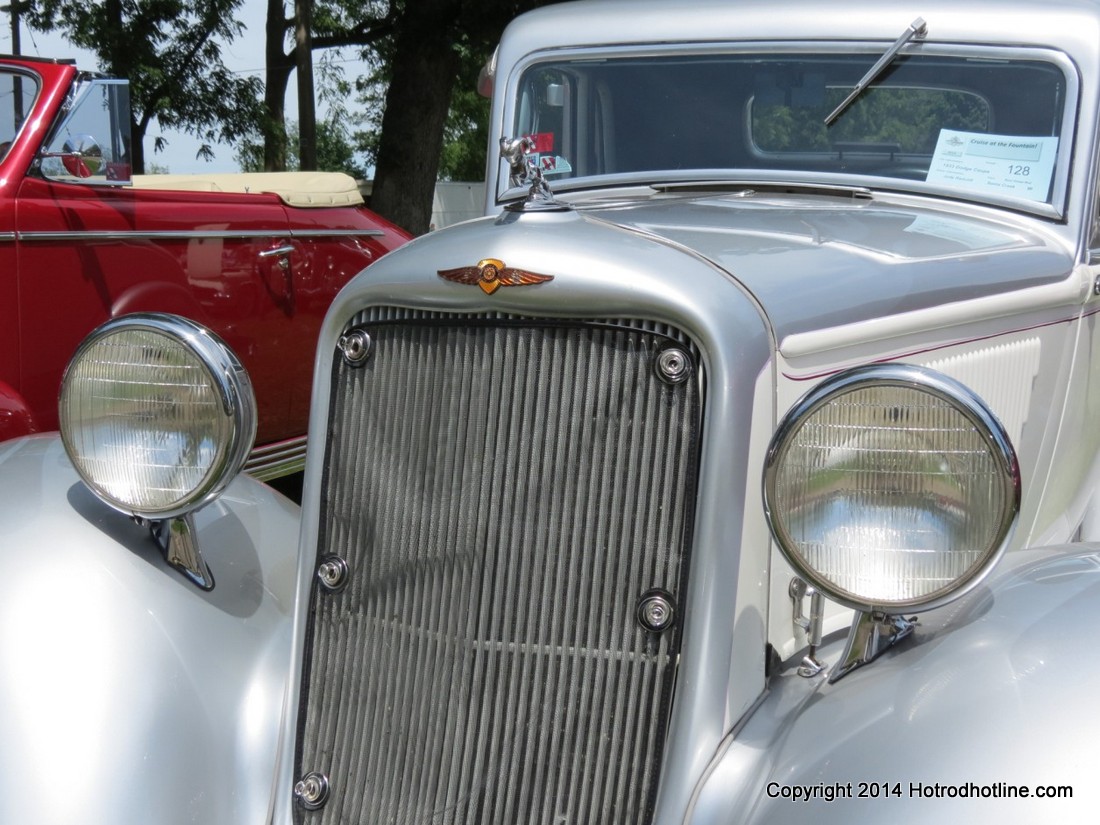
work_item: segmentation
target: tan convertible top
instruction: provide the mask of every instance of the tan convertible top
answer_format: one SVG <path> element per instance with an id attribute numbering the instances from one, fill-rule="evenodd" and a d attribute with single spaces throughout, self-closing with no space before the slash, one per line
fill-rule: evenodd
<path id="1" fill-rule="evenodd" d="M 363 204 L 364 200 L 354 179 L 347 174 L 334 172 L 260 172 L 262 173 L 135 175 L 132 181 L 134 188 L 214 192 L 257 193 L 272 193 L 281 198 L 286 204 L 297 207 L 325 207 Z"/>

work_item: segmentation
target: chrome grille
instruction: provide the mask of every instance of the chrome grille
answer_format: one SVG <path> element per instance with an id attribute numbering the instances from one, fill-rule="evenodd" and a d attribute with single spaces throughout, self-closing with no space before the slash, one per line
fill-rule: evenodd
<path id="1" fill-rule="evenodd" d="M 296 770 L 300 777 L 315 771 L 329 778 L 330 796 L 318 810 L 296 809 L 300 823 L 619 823 L 634 825 L 650 821 L 672 693 L 680 626 L 656 633 L 639 626 L 638 599 L 656 587 L 676 601 L 684 591 L 700 410 L 700 376 L 670 386 L 654 374 L 655 357 L 671 341 L 662 333 L 608 324 L 573 325 L 495 320 L 408 319 L 361 325 L 371 338 L 371 356 L 359 367 L 336 355 L 318 557 L 340 556 L 351 569 L 347 586 L 332 594 L 318 587 L 312 600 Z"/>

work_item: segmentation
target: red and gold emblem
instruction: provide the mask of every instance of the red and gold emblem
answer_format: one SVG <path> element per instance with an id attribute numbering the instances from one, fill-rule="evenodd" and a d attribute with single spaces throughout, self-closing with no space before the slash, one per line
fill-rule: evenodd
<path id="1" fill-rule="evenodd" d="M 504 262 L 498 259 L 487 258 L 479 261 L 478 265 L 438 271 L 439 277 L 456 283 L 479 286 L 487 294 L 491 294 L 502 286 L 516 286 L 536 284 L 551 280 L 553 276 L 539 274 L 516 268 L 505 266 Z"/>

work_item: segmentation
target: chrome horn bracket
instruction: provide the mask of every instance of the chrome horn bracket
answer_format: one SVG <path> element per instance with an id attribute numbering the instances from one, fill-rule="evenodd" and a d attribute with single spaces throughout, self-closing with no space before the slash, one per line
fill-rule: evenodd
<path id="1" fill-rule="evenodd" d="M 795 626 L 801 629 L 807 636 L 808 651 L 797 671 L 799 675 L 808 678 L 818 675 L 824 670 L 825 664 L 817 658 L 817 652 L 822 640 L 822 631 L 824 612 L 824 599 L 823 594 L 800 578 L 794 576 L 789 583 L 788 593 L 792 601 L 792 620 Z M 803 599 L 810 595 L 810 611 L 808 616 L 803 615 L 802 609 Z"/>
<path id="2" fill-rule="evenodd" d="M 911 634 L 915 626 L 915 618 L 907 619 L 897 616 L 874 612 L 856 612 L 845 649 L 838 664 L 834 667 L 828 679 L 829 683 L 833 683 L 857 668 L 872 661 L 898 642 Z"/>

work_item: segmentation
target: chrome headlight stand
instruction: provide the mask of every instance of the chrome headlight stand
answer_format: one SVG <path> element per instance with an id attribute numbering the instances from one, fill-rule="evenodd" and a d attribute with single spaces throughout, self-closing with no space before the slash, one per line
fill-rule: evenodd
<path id="1" fill-rule="evenodd" d="M 968 592 L 990 571 L 1004 550 L 1020 509 L 1020 478 L 1016 456 L 1003 428 L 982 400 L 959 382 L 927 368 L 897 363 L 854 368 L 825 380 L 796 403 L 777 428 L 766 457 L 763 483 L 765 512 L 775 541 L 798 575 L 789 586 L 795 624 L 805 630 L 810 651 L 798 672 L 810 677 L 823 669 L 816 657 L 821 631 L 821 593 L 857 611 L 842 659 L 830 676 L 831 683 L 871 660 L 913 631 L 914 620 L 903 615 L 938 607 Z M 811 595 L 810 617 L 802 617 L 802 601 Z"/>
<path id="2" fill-rule="evenodd" d="M 63 445 L 79 476 L 101 500 L 149 528 L 167 563 L 204 591 L 214 588 L 214 578 L 198 544 L 193 514 L 219 496 L 241 470 L 256 436 L 256 403 L 248 374 L 227 345 L 205 327 L 182 317 L 151 313 L 120 316 L 94 330 L 77 350 L 62 379 L 59 408 Z"/>
<path id="3" fill-rule="evenodd" d="M 915 620 L 873 611 L 860 611 L 855 614 L 844 651 L 839 661 L 829 674 L 828 682 L 833 683 L 857 668 L 872 661 L 896 643 L 910 635 L 915 627 Z"/>
<path id="4" fill-rule="evenodd" d="M 194 522 L 194 513 L 187 513 L 182 516 L 160 521 L 145 522 L 167 563 L 201 589 L 207 591 L 212 590 L 214 586 L 213 575 L 200 549 Z"/>

